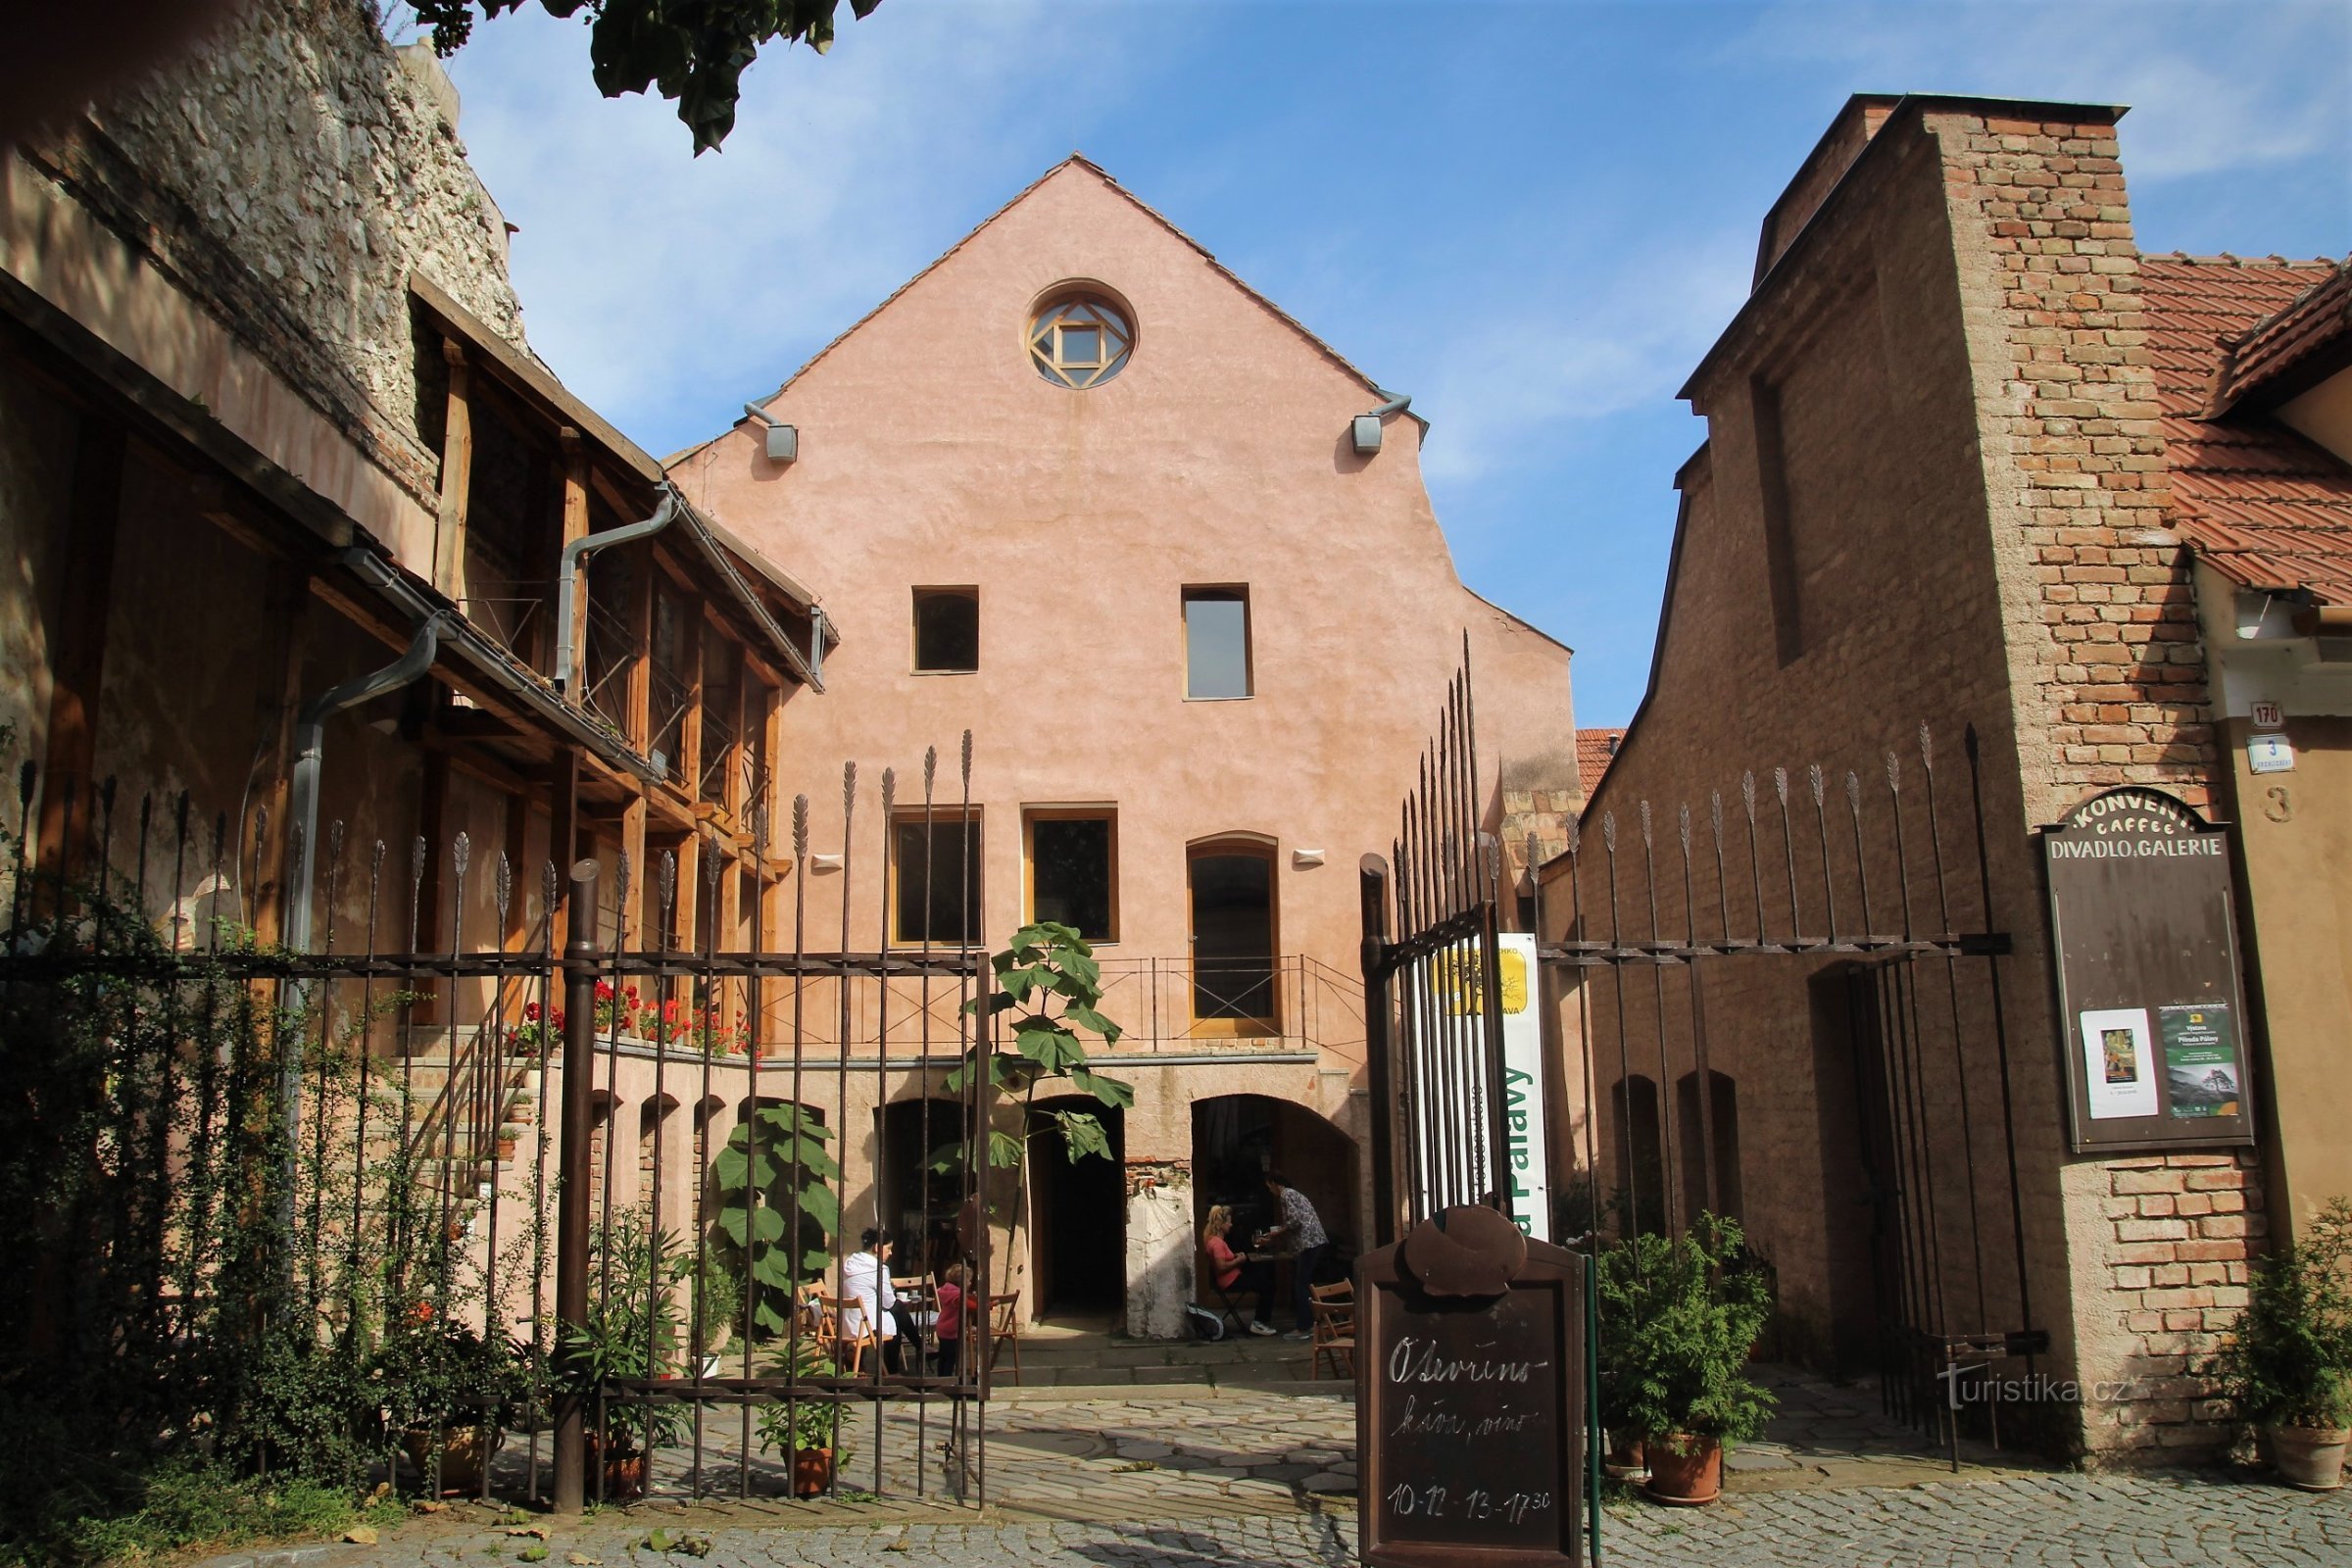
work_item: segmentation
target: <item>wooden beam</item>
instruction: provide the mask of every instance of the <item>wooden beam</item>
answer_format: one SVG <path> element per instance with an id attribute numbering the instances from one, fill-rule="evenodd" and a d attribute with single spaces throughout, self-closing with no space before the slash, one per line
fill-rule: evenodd
<path id="1" fill-rule="evenodd" d="M 566 547 L 590 531 L 589 464 L 586 447 L 577 429 L 567 426 L 561 432 L 565 458 L 561 519 L 561 545 Z M 588 617 L 588 571 L 584 562 L 574 574 L 571 624 L 556 631 L 568 639 L 574 662 L 573 692 L 568 694 L 577 703 L 577 692 L 586 690 L 585 668 Z"/>
<path id="2" fill-rule="evenodd" d="M 34 864 L 50 866 L 62 882 L 74 874 L 68 830 L 85 841 L 96 788 L 93 775 L 115 559 L 120 528 L 126 435 L 121 422 L 86 414 L 79 421 L 71 489 L 61 520 L 55 558 L 62 563 L 60 601 L 50 666 L 51 682 L 40 814 Z"/>
<path id="3" fill-rule="evenodd" d="M 506 797 L 504 848 L 513 882 L 502 937 L 502 951 L 510 954 L 525 952 L 529 938 L 527 911 L 529 891 L 539 880 L 528 853 L 528 828 L 533 791 L 526 782 L 523 788 Z"/>
<path id="4" fill-rule="evenodd" d="M 305 566 L 282 561 L 270 561 L 267 572 L 261 626 L 263 646 L 255 667 L 261 678 L 257 693 L 257 731 L 269 736 L 271 752 L 260 802 L 269 809 L 271 831 L 259 842 L 254 918 L 258 938 L 265 943 L 279 940 L 289 891 L 284 884 L 295 824 L 287 819 L 294 752 L 294 724 L 302 700 L 302 682 L 312 572 Z M 311 858 L 314 866 L 324 866 L 327 858 L 316 845 Z"/>
<path id="5" fill-rule="evenodd" d="M 466 596 L 465 581 L 466 539 L 473 445 L 470 415 L 469 371 L 463 343 L 444 337 L 441 344 L 449 378 L 435 544 L 433 581 L 436 588 L 453 601 L 463 602 Z"/>
<path id="6" fill-rule="evenodd" d="M 624 808 L 621 820 L 621 847 L 630 868 L 629 893 L 619 911 L 624 948 L 637 950 L 646 947 L 644 912 L 650 902 L 647 890 L 650 880 L 647 859 L 647 803 L 641 796 Z"/>
<path id="7" fill-rule="evenodd" d="M 579 856 L 580 815 L 577 790 L 579 754 L 566 750 L 547 772 L 546 797 L 550 822 L 549 855 L 557 869 L 556 893 L 549 914 L 554 952 L 561 954 L 568 940 L 570 866 Z"/>
<path id="8" fill-rule="evenodd" d="M 443 867 L 449 863 L 450 846 L 446 841 L 447 809 L 452 759 L 446 750 L 425 748 L 422 757 L 422 786 L 418 803 L 417 835 L 424 843 L 424 856 L 420 878 L 416 884 L 415 919 L 417 951 L 431 953 L 443 946 Z M 422 980 L 413 1014 L 416 1022 L 438 1022 L 441 981 Z"/>

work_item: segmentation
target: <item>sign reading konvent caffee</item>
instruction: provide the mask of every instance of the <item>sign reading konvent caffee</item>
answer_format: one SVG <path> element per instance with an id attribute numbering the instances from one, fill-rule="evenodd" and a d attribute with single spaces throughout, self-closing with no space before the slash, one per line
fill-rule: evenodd
<path id="1" fill-rule="evenodd" d="M 2241 992 L 2227 831 L 2167 793 L 2128 786 L 2098 795 L 2042 834 L 2070 1102 L 2070 1134 L 2076 1152 L 2116 1147 L 2222 1148 L 2252 1144 L 2249 1046 Z"/>

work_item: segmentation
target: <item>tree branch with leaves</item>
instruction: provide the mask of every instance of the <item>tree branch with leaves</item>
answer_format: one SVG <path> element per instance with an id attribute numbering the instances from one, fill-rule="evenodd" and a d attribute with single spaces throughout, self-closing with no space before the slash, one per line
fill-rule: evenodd
<path id="1" fill-rule="evenodd" d="M 719 147 L 734 126 L 743 74 L 763 47 L 777 41 L 806 44 L 821 55 L 831 47 L 840 0 L 535 0 L 544 11 L 560 19 L 585 15 L 589 25 L 592 76 L 607 98 L 657 88 L 693 134 L 695 155 Z M 476 22 L 522 9 L 533 0 L 412 0 L 416 24 L 429 31 L 435 54 L 447 58 L 466 43 Z M 881 0 L 848 0 L 854 16 L 863 20 Z"/>

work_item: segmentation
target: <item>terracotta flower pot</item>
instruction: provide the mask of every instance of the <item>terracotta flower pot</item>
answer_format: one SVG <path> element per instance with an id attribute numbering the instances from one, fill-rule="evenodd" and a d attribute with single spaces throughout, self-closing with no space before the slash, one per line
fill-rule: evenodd
<path id="1" fill-rule="evenodd" d="M 834 1449 L 828 1448 L 795 1448 L 793 1455 L 793 1490 L 796 1497 L 812 1497 L 822 1495 L 832 1484 L 834 1465 Z"/>
<path id="2" fill-rule="evenodd" d="M 2311 1492 L 2328 1492 L 2340 1489 L 2348 1443 L 2352 1443 L 2352 1431 L 2289 1426 L 2270 1426 L 2266 1432 L 2273 1463 L 2281 1480 L 2294 1487 Z"/>
<path id="3" fill-rule="evenodd" d="M 1646 1491 L 1657 1501 L 1683 1507 L 1714 1503 L 1721 1492 L 1722 1448 L 1716 1438 L 1687 1434 L 1675 1434 L 1645 1444 L 1645 1455 L 1650 1473 Z"/>
<path id="4" fill-rule="evenodd" d="M 1614 1441 L 1607 1452 L 1604 1462 L 1605 1471 L 1611 1479 L 1634 1481 L 1646 1479 L 1647 1468 L 1644 1456 L 1644 1440 L 1640 1434 L 1625 1433 L 1614 1435 Z"/>
<path id="5" fill-rule="evenodd" d="M 438 1488 L 443 1494 L 478 1494 L 485 1466 L 504 1441 L 504 1432 L 494 1427 L 466 1425 L 439 1429 L 429 1426 L 413 1426 L 402 1431 L 402 1449 L 422 1480 L 431 1483 L 436 1447 L 439 1459 Z"/>
<path id="6" fill-rule="evenodd" d="M 625 1501 L 641 1497 L 645 1492 L 647 1456 L 643 1451 L 634 1449 L 606 1451 L 597 1432 L 591 1430 L 586 1435 L 586 1456 L 593 1479 L 597 1466 L 602 1465 L 603 1501 Z M 592 1485 L 590 1494 L 592 1500 L 595 1495 Z"/>

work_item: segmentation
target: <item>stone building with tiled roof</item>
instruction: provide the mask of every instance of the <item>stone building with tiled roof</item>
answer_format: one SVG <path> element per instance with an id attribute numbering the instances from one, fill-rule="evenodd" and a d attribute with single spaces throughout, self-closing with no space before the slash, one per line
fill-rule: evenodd
<path id="1" fill-rule="evenodd" d="M 1627 731 L 1621 727 L 1585 727 L 1577 730 L 1577 760 L 1581 785 L 1588 800 L 1597 787 Z"/>
<path id="2" fill-rule="evenodd" d="M 2025 1415 L 2054 1445 L 2111 1463 L 2220 1449 L 2232 1436 L 2211 1368 L 2263 1245 L 2352 1186 L 2352 1088 L 2336 1064 L 2351 999 L 2352 742 L 2352 285 L 2342 265 L 2140 255 L 2111 106 L 1868 94 L 1851 99 L 1765 217 L 1753 290 L 1682 389 L 1709 432 L 1675 479 L 1680 506 L 1648 691 L 1582 814 L 1582 846 L 1543 869 L 1546 936 L 1701 954 L 1658 975 L 1578 968 L 1560 987 L 1577 1159 L 1623 1215 L 1675 1226 L 1705 1204 L 1737 1212 L 1777 1274 L 1783 1345 L 1821 1362 L 1877 1370 L 1896 1406 L 1939 1422 L 1958 1345 L 2001 1375 L 2073 1378 L 2093 1396 Z M 2160 815 L 2177 835 L 2087 908 L 2051 895 L 2054 832 L 2088 833 L 2126 808 Z M 2134 977 L 2093 997 L 2081 932 L 2117 921 Z M 2207 879 L 2156 885 L 2188 843 Z M 1971 960 L 1932 956 L 1927 931 L 1976 943 Z"/>

